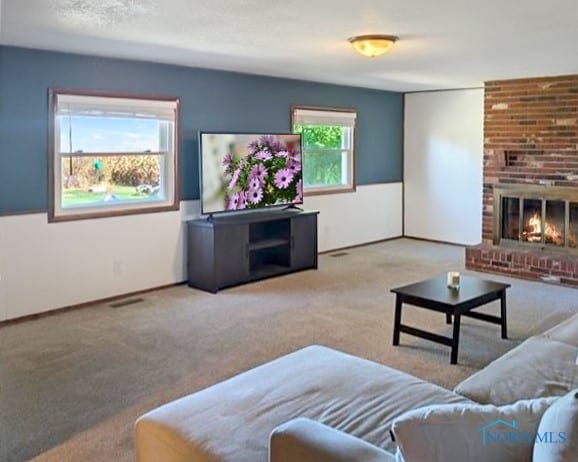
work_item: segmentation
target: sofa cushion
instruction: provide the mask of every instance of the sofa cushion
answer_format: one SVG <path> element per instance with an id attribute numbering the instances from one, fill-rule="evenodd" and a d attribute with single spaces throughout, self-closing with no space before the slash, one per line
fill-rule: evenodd
<path id="1" fill-rule="evenodd" d="M 539 335 L 544 337 L 571 345 L 578 348 L 578 313 L 559 324 Z"/>
<path id="2" fill-rule="evenodd" d="M 410 411 L 394 420 L 393 429 L 398 447 L 398 460 L 408 462 L 466 461 L 471 462 L 531 462 L 534 442 L 533 436 L 536 432 L 543 414 L 559 398 L 541 398 L 532 400 L 523 400 L 511 405 L 501 406 L 468 404 L 434 405 Z"/>
<path id="3" fill-rule="evenodd" d="M 559 395 L 565 394 L 577 385 L 578 375 L 578 367 L 576 363 L 578 348 L 546 337 L 532 337 L 454 387 L 454 391 L 480 403 L 490 403 L 498 405 L 513 403 L 521 399 Z"/>
<path id="4" fill-rule="evenodd" d="M 542 418 L 538 429 L 538 433 L 541 438 L 537 440 L 534 446 L 533 457 L 533 461 L 546 462 L 575 462 L 578 458 L 578 390 L 573 390 L 553 404 L 544 414 Z"/>
<path id="5" fill-rule="evenodd" d="M 139 418 L 136 424 L 136 449 L 138 462 L 206 461 L 265 462 L 267 458 L 269 434 L 278 425 L 298 417 L 306 417 L 357 437 L 391 452 L 396 450 L 389 433 L 393 419 L 407 410 L 429 404 L 469 402 L 466 398 L 397 370 L 320 346 L 312 346 L 287 355 L 213 386 L 160 407 Z"/>
<path id="6" fill-rule="evenodd" d="M 360 439 L 309 419 L 298 418 L 281 425 L 271 433 L 269 460 L 271 462 L 395 462 L 395 456 L 379 448 Z"/>

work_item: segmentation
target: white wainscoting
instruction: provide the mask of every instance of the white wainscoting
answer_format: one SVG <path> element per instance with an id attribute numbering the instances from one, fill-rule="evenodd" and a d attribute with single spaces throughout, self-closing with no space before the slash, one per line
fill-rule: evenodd
<path id="1" fill-rule="evenodd" d="M 319 252 L 402 236 L 402 183 L 390 183 L 364 186 L 358 186 L 355 193 L 335 194 L 305 197 L 305 209 L 320 210 L 318 225 Z"/>
<path id="2" fill-rule="evenodd" d="M 199 216 L 199 201 L 181 202 L 180 211 L 48 224 L 46 213 L 19 215 L 0 217 L 0 321 L 184 281 L 186 277 L 186 265 L 184 232 L 186 220 Z M 305 208 L 319 210 L 319 250 L 324 251 L 399 236 L 402 231 L 402 183 L 360 186 L 355 193 L 306 197 Z"/>
<path id="3" fill-rule="evenodd" d="M 170 212 L 47 224 L 47 214 L 20 215 L 0 218 L 0 232 L 5 235 L 1 242 L 0 257 L 3 261 L 0 289 L 4 294 L 5 309 L 0 309 L 0 316 L 9 319 L 173 283 L 184 279 L 184 263 L 181 212 Z"/>

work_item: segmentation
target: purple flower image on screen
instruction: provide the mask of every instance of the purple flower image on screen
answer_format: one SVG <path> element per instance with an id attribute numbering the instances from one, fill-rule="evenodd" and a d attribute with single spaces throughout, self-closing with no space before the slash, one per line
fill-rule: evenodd
<path id="1" fill-rule="evenodd" d="M 249 190 L 252 190 L 261 189 L 262 184 L 260 179 L 256 176 L 253 177 L 249 179 Z"/>
<path id="2" fill-rule="evenodd" d="M 248 204 L 247 199 L 247 192 L 244 191 L 240 191 L 239 194 L 239 201 L 237 207 L 237 209 L 243 209 L 247 208 Z"/>
<path id="3" fill-rule="evenodd" d="M 240 172 L 241 174 L 241 169 L 239 168 L 233 172 L 233 176 L 229 184 L 228 189 L 230 190 L 234 189 L 236 185 L 239 178 Z"/>
<path id="4" fill-rule="evenodd" d="M 300 178 L 296 184 L 296 187 L 298 198 L 299 196 L 301 200 L 303 196 L 302 178 L 301 180 Z"/>
<path id="5" fill-rule="evenodd" d="M 301 203 L 303 199 L 302 181 L 300 178 L 299 180 L 296 184 L 296 195 L 294 199 L 293 198 L 293 203 Z"/>
<path id="6" fill-rule="evenodd" d="M 234 161 L 234 157 L 233 153 L 228 153 L 224 158 L 222 162 L 222 165 L 226 167 L 230 166 L 233 161 Z"/>
<path id="7" fill-rule="evenodd" d="M 262 164 L 257 164 L 252 167 L 250 173 L 250 177 L 257 177 L 261 182 L 262 183 L 264 182 L 268 172 L 266 167 Z"/>
<path id="8" fill-rule="evenodd" d="M 258 189 L 253 189 L 249 191 L 249 201 L 250 203 L 255 205 L 260 203 L 263 198 L 263 190 L 260 188 L 256 188 Z"/>
<path id="9" fill-rule="evenodd" d="M 266 145 L 272 149 L 275 152 L 281 151 L 286 149 L 285 145 L 273 136 L 271 135 L 265 135 L 260 138 L 259 143 L 262 145 Z"/>
<path id="10" fill-rule="evenodd" d="M 228 210 L 236 210 L 238 209 L 239 201 L 240 201 L 239 192 L 235 192 L 237 193 L 234 193 L 230 200 Z"/>
<path id="11" fill-rule="evenodd" d="M 225 169 L 224 173 L 225 187 L 224 206 L 225 210 L 251 209 L 271 205 L 289 204 L 302 201 L 302 194 L 300 146 L 300 139 L 298 135 L 275 135 L 273 136 L 259 136 L 259 138 L 246 140 L 244 146 L 238 145 L 233 147 L 233 152 L 242 152 L 242 156 L 225 154 L 221 160 Z M 286 145 L 281 139 L 288 140 Z"/>
<path id="12" fill-rule="evenodd" d="M 271 159 L 272 157 L 271 153 L 268 152 L 263 150 L 256 153 L 255 157 L 260 160 L 265 161 Z"/>
<path id="13" fill-rule="evenodd" d="M 288 154 L 288 158 L 290 159 L 299 161 L 300 159 L 300 154 L 294 151 L 289 151 Z"/>
<path id="14" fill-rule="evenodd" d="M 273 136 L 269 135 L 264 135 L 259 139 L 259 143 L 262 144 L 268 144 L 270 145 L 275 142 L 275 138 Z"/>
<path id="15" fill-rule="evenodd" d="M 287 169 L 288 169 L 294 174 L 300 171 L 301 171 L 301 164 L 299 161 L 292 159 L 289 158 L 287 161 Z"/>
<path id="16" fill-rule="evenodd" d="M 275 175 L 274 180 L 275 186 L 282 189 L 287 189 L 293 179 L 293 173 L 289 169 L 285 168 L 278 171 Z"/>
<path id="17" fill-rule="evenodd" d="M 236 166 L 233 153 L 228 153 L 223 159 L 222 164 L 225 168 L 224 172 L 226 173 L 224 174 L 230 174 L 235 170 Z"/>

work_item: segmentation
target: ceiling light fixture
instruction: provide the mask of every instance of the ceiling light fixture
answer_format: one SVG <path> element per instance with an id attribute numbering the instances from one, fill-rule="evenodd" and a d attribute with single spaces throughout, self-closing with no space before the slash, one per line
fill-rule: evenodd
<path id="1" fill-rule="evenodd" d="M 369 35 L 364 35 L 352 37 L 348 39 L 357 52 L 365 56 L 373 58 L 385 54 L 393 47 L 394 43 L 398 40 L 398 36 L 388 35 L 382 35 L 373 34 Z"/>

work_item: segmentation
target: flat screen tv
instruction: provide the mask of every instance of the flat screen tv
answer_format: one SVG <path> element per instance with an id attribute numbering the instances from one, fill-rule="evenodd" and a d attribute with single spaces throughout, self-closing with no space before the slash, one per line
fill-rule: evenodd
<path id="1" fill-rule="evenodd" d="M 270 133 L 266 134 L 200 132 L 199 137 L 199 148 L 201 168 L 201 213 L 206 214 L 253 209 L 292 204 L 302 204 L 303 200 L 301 142 L 301 134 Z"/>

